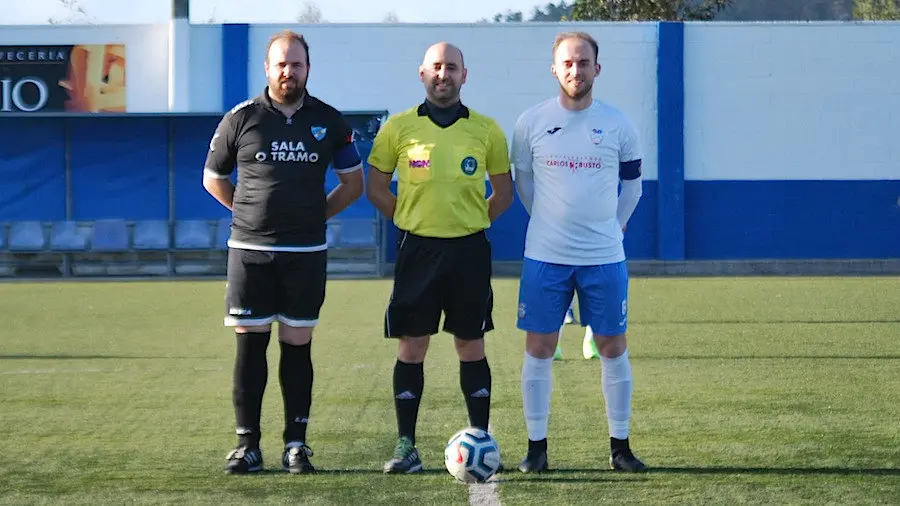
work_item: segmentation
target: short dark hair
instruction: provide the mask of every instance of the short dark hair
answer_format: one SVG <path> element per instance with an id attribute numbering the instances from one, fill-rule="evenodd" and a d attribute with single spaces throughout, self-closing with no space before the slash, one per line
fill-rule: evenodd
<path id="1" fill-rule="evenodd" d="M 588 33 L 581 31 L 567 31 L 569 32 L 564 32 L 557 35 L 554 41 L 553 48 L 553 57 L 555 60 L 555 55 L 558 48 L 563 41 L 570 39 L 578 39 L 586 42 L 593 48 L 596 63 L 598 59 L 598 44 L 594 38 Z"/>
<path id="2" fill-rule="evenodd" d="M 309 65 L 309 46 L 304 36 L 289 29 L 285 29 L 275 34 L 270 38 L 266 47 L 266 62 L 268 59 L 269 51 L 274 43 L 281 40 L 287 40 L 292 43 L 299 43 L 305 50 L 307 57 L 307 65 Z"/>

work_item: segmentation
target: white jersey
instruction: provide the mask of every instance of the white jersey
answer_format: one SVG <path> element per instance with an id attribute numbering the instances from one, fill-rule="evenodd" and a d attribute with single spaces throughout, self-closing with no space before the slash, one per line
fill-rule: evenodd
<path id="1" fill-rule="evenodd" d="M 536 105 L 523 112 L 517 122 L 511 146 L 511 156 L 516 176 L 525 172 L 533 173 L 534 193 L 530 219 L 526 234 L 525 257 L 539 261 L 568 265 L 601 265 L 625 260 L 622 228 L 617 218 L 619 171 L 621 162 L 640 160 L 642 155 L 639 137 L 632 122 L 617 108 L 596 100 L 585 110 L 571 111 L 563 108 L 558 98 L 551 98 Z"/>

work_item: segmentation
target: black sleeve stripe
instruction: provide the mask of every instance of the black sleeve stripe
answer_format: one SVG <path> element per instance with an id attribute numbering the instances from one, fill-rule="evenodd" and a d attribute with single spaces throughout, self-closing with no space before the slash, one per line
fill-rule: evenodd
<path id="1" fill-rule="evenodd" d="M 620 162 L 619 173 L 620 179 L 625 180 L 633 180 L 639 178 L 641 175 L 642 160 L 639 159 L 625 162 Z"/>

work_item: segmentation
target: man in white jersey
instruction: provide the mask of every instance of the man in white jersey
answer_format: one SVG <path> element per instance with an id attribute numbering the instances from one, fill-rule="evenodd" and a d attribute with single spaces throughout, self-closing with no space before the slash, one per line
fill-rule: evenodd
<path id="1" fill-rule="evenodd" d="M 584 32 L 569 32 L 558 35 L 554 43 L 551 70 L 560 84 L 559 95 L 527 109 L 517 120 L 511 148 L 519 196 L 530 216 L 527 232 L 518 306 L 518 328 L 526 332 L 526 349 L 521 378 L 524 414 L 529 439 L 528 454 L 518 467 L 523 473 L 548 470 L 547 435 L 551 393 L 551 369 L 559 331 L 574 293 L 578 295 L 581 324 L 590 326 L 600 354 L 603 392 L 610 437 L 610 466 L 616 470 L 638 472 L 648 469 L 631 451 L 628 438 L 631 407 L 632 375 L 626 344 L 628 274 L 622 240 L 625 226 L 641 197 L 641 148 L 636 128 L 620 110 L 592 98 L 593 81 L 600 71 L 597 42 Z"/>

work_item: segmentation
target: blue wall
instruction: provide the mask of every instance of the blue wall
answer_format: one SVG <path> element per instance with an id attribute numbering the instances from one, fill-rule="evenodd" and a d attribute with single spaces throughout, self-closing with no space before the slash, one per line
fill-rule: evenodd
<path id="1" fill-rule="evenodd" d="M 835 259 L 900 258 L 900 180 L 886 181 L 688 181 L 685 188 L 686 214 L 686 257 L 692 259 L 799 259 L 812 258 Z"/>

